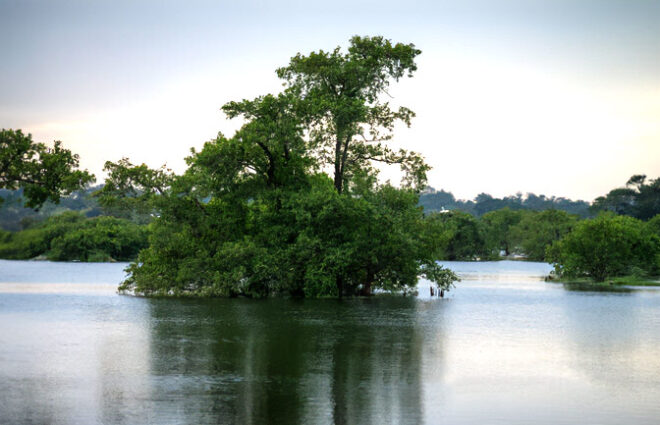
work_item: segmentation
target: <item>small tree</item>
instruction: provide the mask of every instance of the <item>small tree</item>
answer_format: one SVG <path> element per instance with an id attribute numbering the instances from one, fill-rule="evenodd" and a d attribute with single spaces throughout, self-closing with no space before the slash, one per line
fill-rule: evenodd
<path id="1" fill-rule="evenodd" d="M 625 275 L 639 269 L 651 274 L 657 270 L 660 251 L 660 239 L 647 231 L 644 223 L 639 220 L 625 216 L 617 216 L 610 214 L 603 214 L 596 218 L 579 222 L 572 231 L 550 247 L 548 251 L 548 257 L 554 264 L 558 274 L 568 277 L 590 277 L 599 283 L 610 277 Z"/>
<path id="2" fill-rule="evenodd" d="M 522 215 L 521 221 L 510 230 L 514 234 L 513 238 L 518 241 L 523 252 L 529 260 L 538 261 L 542 261 L 546 259 L 546 252 L 547 248 L 567 234 L 577 222 L 578 216 L 560 210 L 551 209 L 540 212 L 530 211 L 525 211 Z"/>

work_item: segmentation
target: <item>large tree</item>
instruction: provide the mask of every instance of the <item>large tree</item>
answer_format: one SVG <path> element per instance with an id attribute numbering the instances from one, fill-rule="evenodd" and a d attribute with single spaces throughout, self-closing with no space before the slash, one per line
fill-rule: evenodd
<path id="1" fill-rule="evenodd" d="M 354 37 L 348 54 L 319 52 L 293 58 L 288 68 L 278 71 L 289 83 L 283 93 L 228 103 L 222 109 L 231 118 L 244 118 L 244 124 L 231 138 L 221 134 L 187 157 L 188 170 L 181 175 L 164 175 L 127 162 L 109 163 L 110 177 L 100 196 L 103 203 L 119 199 L 158 210 L 151 227 L 150 245 L 129 268 L 129 277 L 121 288 L 145 294 L 177 294 L 261 297 L 276 294 L 314 297 L 371 294 L 374 290 L 409 291 L 423 275 L 447 290 L 457 276 L 437 265 L 431 251 L 424 250 L 422 237 L 423 215 L 415 188 L 422 187 L 427 167 L 416 153 L 393 152 L 383 144 L 396 119 L 408 120 L 412 114 L 405 108 L 395 113 L 379 97 L 391 80 L 415 69 L 413 59 L 419 52 L 410 45 L 394 44 L 380 37 L 368 38 Z M 402 189 L 378 182 L 371 161 L 397 162 L 408 176 Z M 367 132 L 374 137 L 367 141 Z"/>
<path id="2" fill-rule="evenodd" d="M 418 154 L 404 150 L 395 150 L 384 143 L 392 138 L 392 131 L 397 120 L 409 125 L 414 113 L 404 106 L 393 110 L 387 101 L 383 101 L 391 81 L 397 81 L 406 75 L 411 76 L 416 69 L 415 59 L 421 52 L 412 44 L 393 43 L 382 37 L 356 37 L 351 38 L 348 51 L 344 53 L 339 46 L 330 52 L 320 50 L 306 56 L 299 54 L 292 58 L 288 66 L 277 69 L 278 76 L 286 81 L 287 91 L 301 98 L 300 110 L 309 128 L 312 148 L 316 150 L 322 164 L 330 166 L 334 173 L 334 186 L 338 193 L 342 193 L 352 175 L 372 167 L 373 162 L 399 164 L 406 177 L 406 183 L 410 185 L 421 185 L 425 180 L 425 174 L 428 168 Z"/>
<path id="3" fill-rule="evenodd" d="M 61 142 L 55 141 L 51 149 L 44 144 L 34 142 L 30 134 L 25 135 L 21 130 L 3 129 L 0 132 L 0 188 L 7 189 L 23 189 L 23 195 L 26 200 L 26 206 L 38 209 L 48 200 L 57 203 L 62 196 L 81 188 L 88 183 L 94 181 L 94 176 L 85 171 L 78 170 L 79 158 L 77 154 L 73 154 L 70 150 L 63 148 Z M 0 203 L 4 200 L 0 197 Z"/>

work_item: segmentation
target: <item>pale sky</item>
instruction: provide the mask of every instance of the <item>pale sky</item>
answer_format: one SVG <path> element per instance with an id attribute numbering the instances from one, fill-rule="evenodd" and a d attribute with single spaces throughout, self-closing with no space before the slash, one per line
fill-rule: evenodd
<path id="1" fill-rule="evenodd" d="M 281 90 L 274 71 L 296 53 L 345 46 L 352 35 L 382 35 L 396 42 L 414 43 L 421 51 L 416 76 L 392 87 L 393 103 L 408 106 L 418 114 L 410 129 L 397 129 L 395 145 L 422 152 L 432 167 L 428 184 L 453 192 L 458 198 L 470 199 L 482 191 L 497 196 L 526 192 L 591 200 L 624 183 L 634 173 L 660 178 L 660 0 L 564 0 L 340 1 L 324 2 L 296 1 L 114 1 L 0 0 L 0 128 L 21 128 L 39 141 L 59 140 L 81 157 L 81 165 L 100 176 L 103 162 L 127 156 L 134 162 L 157 166 L 166 163 L 181 173 L 190 147 L 198 147 L 221 131 L 230 136 L 239 123 L 226 120 L 219 108 L 226 102 Z"/>

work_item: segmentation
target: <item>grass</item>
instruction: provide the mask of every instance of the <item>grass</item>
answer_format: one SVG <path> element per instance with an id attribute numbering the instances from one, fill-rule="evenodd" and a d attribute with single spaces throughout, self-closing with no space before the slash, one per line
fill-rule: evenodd
<path id="1" fill-rule="evenodd" d="M 636 276 L 625 276 L 621 277 L 611 278 L 611 283 L 614 285 L 639 286 L 660 286 L 660 280 L 654 279 L 645 278 L 641 278 Z"/>
<path id="2" fill-rule="evenodd" d="M 602 282 L 595 282 L 592 278 L 558 279 L 555 277 L 545 280 L 550 282 L 561 283 L 566 290 L 585 291 L 610 292 L 632 292 L 631 286 L 656 287 L 660 287 L 660 280 L 649 278 L 644 278 L 632 276 L 624 276 L 609 278 Z"/>

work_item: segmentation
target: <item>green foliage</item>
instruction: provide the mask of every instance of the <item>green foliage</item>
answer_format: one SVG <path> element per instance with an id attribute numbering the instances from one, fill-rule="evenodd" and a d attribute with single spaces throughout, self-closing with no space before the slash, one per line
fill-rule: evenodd
<path id="1" fill-rule="evenodd" d="M 459 277 L 452 271 L 441 266 L 436 262 L 428 263 L 423 265 L 422 270 L 423 276 L 432 282 L 436 283 L 437 287 L 442 290 L 447 291 L 456 285 L 453 282 L 460 281 Z"/>
<path id="2" fill-rule="evenodd" d="M 110 217 L 87 218 L 82 214 L 75 212 L 66 212 L 59 215 L 53 216 L 36 226 L 16 233 L 3 233 L 0 242 L 0 258 L 17 259 L 29 259 L 40 256 L 44 256 L 50 260 L 59 261 L 108 261 L 112 260 L 127 261 L 135 258 L 140 249 L 145 248 L 147 240 L 147 230 L 145 226 L 139 226 L 126 220 Z"/>
<path id="3" fill-rule="evenodd" d="M 489 252 L 482 228 L 476 218 L 469 214 L 459 211 L 450 211 L 430 214 L 425 217 L 422 231 L 421 231 L 424 249 L 437 258 L 450 261 L 463 260 L 473 260 L 489 258 Z"/>
<path id="4" fill-rule="evenodd" d="M 79 160 L 77 155 L 62 147 L 61 142 L 55 140 L 53 148 L 49 148 L 43 144 L 34 142 L 30 134 L 24 135 L 21 130 L 1 129 L 0 134 L 0 189 L 23 189 L 23 196 L 27 199 L 26 206 L 38 209 L 48 200 L 57 203 L 62 195 L 81 188 L 94 180 L 94 176 L 85 171 L 77 170 Z"/>
<path id="5" fill-rule="evenodd" d="M 334 185 L 338 193 L 342 193 L 352 176 L 368 170 L 373 172 L 372 163 L 398 164 L 406 176 L 403 182 L 412 187 L 423 188 L 429 168 L 419 154 L 401 149 L 396 151 L 387 146 L 386 142 L 392 138 L 394 125 L 399 121 L 409 126 L 414 113 L 404 106 L 394 110 L 380 98 L 386 94 L 391 81 L 397 81 L 406 75 L 410 77 L 417 68 L 414 60 L 421 52 L 412 44 L 392 43 L 382 37 L 364 37 L 356 36 L 350 39 L 350 46 L 345 54 L 338 47 L 329 52 L 322 51 L 313 52 L 306 56 L 299 54 L 292 58 L 288 66 L 277 69 L 278 76 L 286 81 L 287 93 L 298 98 L 298 114 L 306 125 L 310 138 L 310 147 L 321 165 L 330 165 L 334 172 Z"/>
<path id="6" fill-rule="evenodd" d="M 412 191 L 383 186 L 364 192 L 360 196 L 338 195 L 331 179 L 324 175 L 309 177 L 306 191 L 277 191 L 277 196 L 267 190 L 261 197 L 244 200 L 239 206 L 236 197 L 225 203 L 221 197 L 214 197 L 199 210 L 188 205 L 188 214 L 169 215 L 175 210 L 166 209 L 154 223 L 149 248 L 141 252 L 137 263 L 130 267 L 130 277 L 121 288 L 147 294 L 183 294 L 260 297 L 277 294 L 312 297 L 370 294 L 375 290 L 399 291 L 415 285 L 423 264 L 433 263 L 433 259 L 423 252 L 416 233 L 424 216 L 416 205 L 417 195 Z M 443 275 L 442 285 L 446 285 L 448 275 Z"/>
<path id="7" fill-rule="evenodd" d="M 660 237 L 660 214 L 657 214 L 657 215 L 650 219 L 647 223 L 647 227 L 648 231 L 657 236 Z"/>
<path id="8" fill-rule="evenodd" d="M 172 181 L 172 172 L 164 166 L 156 170 L 152 170 L 144 164 L 134 166 L 126 157 L 115 163 L 107 161 L 103 169 L 108 173 L 104 186 L 93 194 L 105 211 L 116 217 L 130 219 L 135 222 L 145 224 L 149 222 L 157 206 L 153 204 L 159 199 L 157 195 L 161 195 L 165 193 Z"/>
<path id="9" fill-rule="evenodd" d="M 523 214 L 519 211 L 515 211 L 511 210 L 507 207 L 499 210 L 489 212 L 480 217 L 484 227 L 486 236 L 486 242 L 489 248 L 496 251 L 494 255 L 498 256 L 500 251 L 504 251 L 507 256 L 514 252 L 518 243 L 518 238 L 516 233 L 511 231 L 521 220 Z"/>
<path id="10" fill-rule="evenodd" d="M 17 231 L 26 229 L 34 226 L 51 216 L 60 214 L 66 211 L 77 211 L 88 217 L 95 217 L 101 215 L 105 212 L 90 194 L 99 189 L 99 187 L 92 187 L 72 192 L 70 195 L 61 197 L 57 204 L 47 200 L 37 211 L 31 208 L 27 208 L 23 206 L 23 189 L 11 190 L 0 189 L 0 197 L 4 198 L 4 202 L 0 203 L 0 228 L 10 231 Z"/>
<path id="11" fill-rule="evenodd" d="M 589 277 L 599 283 L 610 277 L 644 273 L 653 274 L 658 272 L 660 249 L 660 238 L 648 232 L 645 223 L 631 217 L 603 214 L 596 218 L 582 221 L 576 224 L 573 230 L 549 248 L 548 257 L 554 263 L 558 274 L 569 278 L 582 277 Z"/>
<path id="12" fill-rule="evenodd" d="M 141 179 L 138 188 L 117 177 L 154 175 L 125 161 L 114 166 L 110 189 L 102 191 L 108 200 L 143 197 L 158 213 L 150 228 L 149 247 L 140 252 L 138 260 L 129 267 L 129 276 L 119 289 L 149 295 L 245 296 L 254 297 L 277 295 L 316 297 L 339 297 L 347 295 L 369 295 L 376 291 L 408 291 L 422 274 L 448 289 L 457 276 L 437 265 L 434 253 L 425 249 L 425 242 L 419 237 L 425 221 L 415 188 L 424 183 L 427 167 L 418 154 L 404 151 L 393 152 L 385 145 L 397 120 L 408 123 L 413 113 L 405 108 L 393 111 L 379 99 L 390 83 L 415 70 L 414 58 L 420 52 L 411 45 L 395 44 L 381 38 L 353 37 L 348 53 L 315 51 L 308 56 L 296 55 L 287 67 L 277 70 L 288 86 L 284 93 L 228 103 L 222 108 L 230 118 L 241 117 L 246 123 L 230 138 L 220 134 L 186 159 L 189 168 L 182 176 L 169 175 L 166 186 L 154 193 L 150 178 Z M 377 184 L 373 161 L 398 164 L 407 174 L 403 188 Z M 334 177 L 327 176 L 324 169 L 334 170 Z"/>
<path id="13" fill-rule="evenodd" d="M 579 200 L 575 201 L 561 197 L 549 197 L 528 193 L 523 197 L 521 193 L 501 198 L 495 198 L 483 192 L 472 200 L 456 200 L 452 193 L 443 190 L 437 191 L 432 188 L 428 188 L 420 195 L 420 203 L 427 212 L 446 210 L 460 210 L 477 216 L 481 216 L 489 212 L 505 208 L 513 210 L 524 210 L 541 211 L 553 209 L 560 210 L 585 218 L 591 216 L 589 203 Z"/>
<path id="14" fill-rule="evenodd" d="M 628 181 L 625 188 L 619 188 L 611 190 L 607 195 L 597 198 L 594 202 L 592 208 L 595 211 L 609 211 L 619 214 L 632 216 L 643 220 L 647 220 L 660 213 L 660 178 L 653 179 L 647 183 L 645 175 L 633 175 Z"/>
<path id="15" fill-rule="evenodd" d="M 540 212 L 523 212 L 519 223 L 511 228 L 512 239 L 517 241 L 520 251 L 525 254 L 528 260 L 537 261 L 542 261 L 546 260 L 546 249 L 555 242 L 559 240 L 573 228 L 578 221 L 578 217 L 559 210 L 547 210 Z"/>

